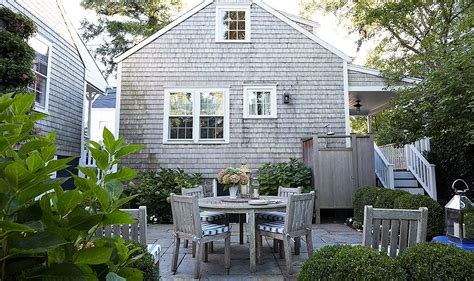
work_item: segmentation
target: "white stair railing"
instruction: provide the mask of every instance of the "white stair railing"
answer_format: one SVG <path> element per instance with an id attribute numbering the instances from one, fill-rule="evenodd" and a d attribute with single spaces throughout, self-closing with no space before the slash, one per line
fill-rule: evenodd
<path id="1" fill-rule="evenodd" d="M 407 169 L 406 164 L 406 157 L 405 148 L 403 147 L 396 147 L 395 145 L 391 144 L 389 145 L 384 145 L 379 147 L 381 151 L 388 161 L 390 163 L 394 165 L 394 169 L 401 169 L 405 170 Z"/>
<path id="2" fill-rule="evenodd" d="M 421 153 L 419 149 L 412 144 L 410 144 L 405 146 L 407 166 L 407 169 L 412 173 L 429 196 L 435 200 L 437 199 L 436 184 L 435 165 L 429 163 L 426 159 Z"/>
<path id="3" fill-rule="evenodd" d="M 394 180 L 394 165 L 390 163 L 389 162 L 384 155 L 378 146 L 374 143 L 374 147 L 375 167 L 375 171 L 377 176 L 384 187 L 392 189 L 395 187 Z"/>

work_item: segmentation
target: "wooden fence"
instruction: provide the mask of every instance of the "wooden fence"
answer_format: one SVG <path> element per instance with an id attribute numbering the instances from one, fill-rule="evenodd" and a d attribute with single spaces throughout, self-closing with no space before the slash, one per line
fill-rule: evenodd
<path id="1" fill-rule="evenodd" d="M 311 168 L 312 172 L 314 187 L 316 194 L 316 222 L 320 223 L 320 209 L 348 209 L 353 208 L 352 203 L 352 197 L 357 188 L 364 186 L 375 186 L 374 147 L 372 135 L 362 136 L 357 136 L 354 134 L 349 136 L 343 135 L 339 136 L 315 135 L 311 137 L 303 139 L 303 159 L 306 165 Z"/>

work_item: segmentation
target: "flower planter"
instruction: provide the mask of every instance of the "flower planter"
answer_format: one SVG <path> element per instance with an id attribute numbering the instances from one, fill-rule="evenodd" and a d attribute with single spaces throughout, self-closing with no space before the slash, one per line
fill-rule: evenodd
<path id="1" fill-rule="evenodd" d="M 237 194 L 239 187 L 240 186 L 234 185 L 233 185 L 229 187 L 230 198 L 232 199 L 236 199 L 237 198 Z"/>

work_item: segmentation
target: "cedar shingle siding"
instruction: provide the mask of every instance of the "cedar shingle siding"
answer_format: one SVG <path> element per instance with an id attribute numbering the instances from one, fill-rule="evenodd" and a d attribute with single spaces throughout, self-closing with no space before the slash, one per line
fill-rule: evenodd
<path id="1" fill-rule="evenodd" d="M 156 170 L 159 166 L 171 168 L 181 167 L 188 172 L 201 172 L 204 178 L 214 178 L 219 169 L 229 166 L 239 166 L 244 155 L 253 170 L 265 162 L 286 160 L 291 157 L 302 158 L 302 138 L 317 132 L 325 132 L 324 125 L 329 123 L 333 132 L 345 134 L 344 120 L 343 65 L 342 59 L 319 45 L 301 33 L 255 4 L 251 5 L 251 43 L 215 43 L 215 4 L 211 4 L 127 58 L 122 63 L 120 123 L 120 135 L 125 137 L 129 143 L 144 143 L 146 148 L 124 161 L 126 165 L 143 170 Z M 230 143 L 213 145 L 201 144 L 163 144 L 164 87 L 230 88 Z M 277 83 L 278 119 L 243 119 L 243 84 L 257 84 Z M 283 93 L 290 93 L 291 104 L 283 104 Z"/>
<path id="2" fill-rule="evenodd" d="M 41 129 L 43 133 L 54 131 L 57 133 L 57 154 L 64 156 L 80 156 L 80 148 L 82 125 L 82 118 L 84 87 L 84 66 L 69 34 L 56 1 L 52 0 L 37 1 L 23 0 L 15 1 L 9 0 L 4 2 L 5 6 L 30 18 L 36 23 L 38 30 L 38 34 L 49 40 L 52 44 L 51 69 L 48 114 L 47 118 L 37 123 L 37 127 Z"/>
<path id="3" fill-rule="evenodd" d="M 349 86 L 383 86 L 383 87 L 387 86 L 386 80 L 383 77 L 365 73 L 360 72 L 351 70 L 348 71 L 349 82 Z"/>

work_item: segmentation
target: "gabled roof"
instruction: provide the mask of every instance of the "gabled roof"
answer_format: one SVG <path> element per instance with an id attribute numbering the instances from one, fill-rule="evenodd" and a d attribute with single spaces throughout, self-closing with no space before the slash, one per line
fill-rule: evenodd
<path id="1" fill-rule="evenodd" d="M 92 104 L 92 108 L 115 108 L 116 106 L 116 89 L 115 87 L 113 88 L 107 88 L 106 95 L 100 95 L 96 98 Z"/>
<path id="2" fill-rule="evenodd" d="M 149 44 L 167 32 L 203 9 L 214 2 L 214 0 L 206 0 L 201 3 L 182 15 L 165 27 L 118 56 L 113 59 L 117 63 L 122 61 L 128 57 Z M 316 35 L 308 31 L 299 25 L 287 15 L 285 16 L 280 12 L 272 8 L 260 0 L 253 0 L 252 2 L 286 23 L 307 37 L 336 55 L 345 61 L 350 62 L 352 59 L 341 51 L 323 40 Z M 292 16 L 296 18 L 298 16 Z"/>

